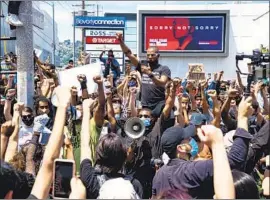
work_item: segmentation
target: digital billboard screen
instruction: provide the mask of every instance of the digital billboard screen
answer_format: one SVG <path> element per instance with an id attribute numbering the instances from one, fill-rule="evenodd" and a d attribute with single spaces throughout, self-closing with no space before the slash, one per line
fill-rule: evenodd
<path id="1" fill-rule="evenodd" d="M 160 53 L 164 52 L 169 53 L 224 53 L 226 45 L 225 46 L 226 23 L 226 14 L 222 13 L 223 14 L 153 14 L 142 14 L 142 21 L 143 22 L 142 29 L 142 38 L 143 42 L 142 47 L 142 51 L 144 54 L 149 46 L 158 46 Z"/>

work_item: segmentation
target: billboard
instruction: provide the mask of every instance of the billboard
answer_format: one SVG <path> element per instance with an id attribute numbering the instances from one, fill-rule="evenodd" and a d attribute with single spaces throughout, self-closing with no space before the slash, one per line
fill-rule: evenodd
<path id="1" fill-rule="evenodd" d="M 85 32 L 85 51 L 90 54 L 91 59 L 93 62 L 97 62 L 94 60 L 99 60 L 99 57 L 103 50 L 104 51 L 107 52 L 103 56 L 105 58 L 107 57 L 107 53 L 110 50 L 113 50 L 115 58 L 118 62 L 120 66 L 121 71 L 123 70 L 124 62 L 124 53 L 123 53 L 118 40 L 116 40 L 116 33 L 118 32 L 123 34 L 124 36 L 124 29 L 101 29 L 97 28 L 93 29 L 92 28 L 90 29 L 86 29 Z M 104 66 L 102 62 L 102 66 L 104 69 Z"/>
<path id="2" fill-rule="evenodd" d="M 125 18 L 123 17 L 102 17 L 84 16 L 75 16 L 74 19 L 74 23 L 75 27 L 96 28 L 125 28 Z"/>
<path id="3" fill-rule="evenodd" d="M 85 44 L 120 44 L 119 41 L 120 40 L 117 40 L 115 36 L 86 36 L 85 42 L 87 43 Z"/>
<path id="4" fill-rule="evenodd" d="M 228 24 L 227 13 L 220 12 L 208 13 L 205 11 L 197 11 L 181 13 L 181 11 L 172 11 L 172 13 L 168 12 L 163 14 L 147 13 L 142 13 L 139 18 L 142 25 L 139 27 L 142 34 L 141 35 L 140 54 L 145 54 L 149 46 L 156 46 L 159 48 L 159 52 L 168 56 L 177 56 L 181 55 L 186 56 L 198 56 L 198 54 L 211 55 L 211 56 L 220 55 L 226 56 L 228 52 Z"/>

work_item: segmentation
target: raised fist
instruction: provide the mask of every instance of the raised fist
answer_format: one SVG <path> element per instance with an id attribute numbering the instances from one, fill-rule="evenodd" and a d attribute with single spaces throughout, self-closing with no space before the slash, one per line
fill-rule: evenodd
<path id="1" fill-rule="evenodd" d="M 77 76 L 77 78 L 80 83 L 85 82 L 87 81 L 86 76 L 83 74 L 81 74 Z"/>
<path id="2" fill-rule="evenodd" d="M 141 68 L 141 72 L 148 75 L 152 72 L 150 67 L 148 66 L 142 66 Z"/>
<path id="3" fill-rule="evenodd" d="M 210 96 L 212 98 L 217 97 L 217 93 L 216 90 L 208 90 L 207 92 L 208 96 Z"/>
<path id="4" fill-rule="evenodd" d="M 103 82 L 102 78 L 100 77 L 102 76 L 95 76 L 94 78 L 93 76 L 93 81 L 97 84 L 102 84 Z"/>
<path id="5" fill-rule="evenodd" d="M 228 96 L 231 98 L 234 98 L 238 96 L 238 90 L 230 88 L 228 92 Z"/>
<path id="6" fill-rule="evenodd" d="M 21 113 L 24 107 L 24 103 L 23 102 L 19 102 L 13 105 L 15 106 L 13 108 L 14 112 L 16 111 L 20 113 Z"/>
<path id="7" fill-rule="evenodd" d="M 120 41 L 120 42 L 123 41 L 123 34 L 121 33 L 116 33 L 116 39 Z"/>

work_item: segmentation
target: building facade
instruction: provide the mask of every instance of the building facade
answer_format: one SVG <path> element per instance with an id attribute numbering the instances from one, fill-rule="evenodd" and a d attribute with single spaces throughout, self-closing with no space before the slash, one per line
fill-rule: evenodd
<path id="1" fill-rule="evenodd" d="M 125 17 L 126 21 L 126 27 L 124 33 L 124 37 L 125 41 L 129 48 L 131 48 L 132 52 L 136 54 L 137 50 L 137 14 L 135 13 L 105 13 L 104 16 L 107 17 Z"/>
<path id="2" fill-rule="evenodd" d="M 56 51 L 59 43 L 57 23 L 54 20 L 55 28 L 55 32 L 53 35 L 53 20 L 51 16 L 45 11 L 40 9 L 40 6 L 38 2 L 33 3 L 34 12 L 41 18 L 39 22 L 37 19 L 33 19 L 34 23 L 32 24 L 40 24 L 39 26 L 33 25 L 33 35 L 34 49 L 39 58 L 44 62 L 49 56 L 51 64 L 53 63 L 54 57 L 53 48 L 54 42 L 53 38 L 55 34 L 55 43 Z M 8 5 L 7 1 L 1 1 L 0 5 L 1 11 L 1 30 L 0 34 L 2 38 L 4 36 L 9 37 L 10 31 L 9 25 L 5 21 L 5 19 L 8 14 Z M 11 52 L 16 52 L 16 40 L 10 40 L 6 41 L 1 41 L 0 56 L 2 56 L 6 53 Z M 60 60 L 57 55 L 55 58 L 55 65 L 60 65 Z"/>
<path id="3" fill-rule="evenodd" d="M 269 4 L 261 2 L 260 3 L 250 2 L 242 3 L 232 2 L 230 3 L 226 2 L 221 4 L 208 4 L 195 5 L 197 4 L 189 5 L 158 5 L 153 7 L 152 5 L 147 6 L 147 5 L 138 6 L 136 10 L 158 10 L 162 11 L 177 10 L 230 10 L 230 14 L 229 19 L 230 23 L 229 27 L 229 53 L 227 57 L 220 57 L 216 56 L 210 57 L 197 56 L 193 57 L 184 56 L 168 57 L 161 55 L 160 62 L 168 65 L 171 70 L 173 77 L 184 76 L 188 70 L 189 63 L 203 63 L 206 74 L 218 71 L 225 71 L 224 78 L 227 79 L 235 78 L 235 72 L 236 68 L 235 61 L 235 57 L 237 53 L 243 53 L 248 55 L 252 55 L 252 50 L 260 47 L 261 44 L 269 49 Z M 139 39 L 138 35 L 143 33 L 139 33 L 137 28 L 141 22 L 137 22 L 137 13 L 105 13 L 105 16 L 111 16 L 126 17 L 125 43 L 131 48 L 133 53 L 139 53 L 138 45 Z M 247 73 L 247 63 L 251 61 L 249 59 L 245 59 L 239 62 L 239 66 L 242 72 Z M 258 77 L 260 77 L 264 74 L 268 74 L 269 71 L 262 73 L 262 67 L 256 67 Z M 243 75 L 243 81 L 246 82 L 246 77 Z M 142 56 L 140 59 L 144 59 Z M 268 65 L 267 70 L 269 67 L 269 63 Z"/>

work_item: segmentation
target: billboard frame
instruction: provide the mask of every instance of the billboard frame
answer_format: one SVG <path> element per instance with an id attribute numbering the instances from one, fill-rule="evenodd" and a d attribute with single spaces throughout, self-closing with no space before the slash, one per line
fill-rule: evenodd
<path id="1" fill-rule="evenodd" d="M 224 34 L 225 32 L 225 37 L 223 38 L 224 46 L 224 52 L 170 52 L 159 52 L 161 56 L 172 57 L 217 57 L 215 56 L 222 57 L 228 57 L 229 53 L 229 46 L 230 14 L 230 10 L 138 10 L 137 23 L 138 30 L 137 31 L 138 42 L 139 40 L 137 47 L 138 55 L 141 57 L 146 57 L 146 53 L 143 48 L 144 48 L 144 41 L 145 35 L 141 35 L 143 34 L 145 29 L 143 26 L 145 26 L 145 21 L 144 23 L 145 16 L 154 17 L 170 15 L 186 15 L 190 14 L 195 15 L 195 14 L 202 15 L 208 14 L 213 15 L 217 14 L 221 15 L 225 15 L 225 23 L 224 25 L 225 29 Z"/>

